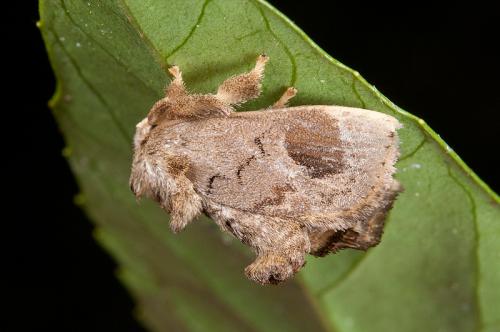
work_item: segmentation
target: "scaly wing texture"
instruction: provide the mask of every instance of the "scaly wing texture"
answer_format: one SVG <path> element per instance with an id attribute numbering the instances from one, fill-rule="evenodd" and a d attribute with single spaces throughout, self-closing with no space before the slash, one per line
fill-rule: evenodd
<path id="1" fill-rule="evenodd" d="M 378 209 L 386 192 L 393 189 L 394 164 L 398 155 L 397 122 L 394 118 L 378 113 L 359 109 L 329 106 L 305 106 L 279 110 L 267 110 L 234 115 L 229 118 L 216 118 L 189 122 L 165 129 L 165 148 L 190 157 L 194 166 L 193 181 L 198 191 L 215 203 L 252 213 L 287 218 L 308 220 L 309 224 L 323 224 L 326 228 L 341 229 L 351 225 L 351 221 L 359 217 L 368 218 Z"/>

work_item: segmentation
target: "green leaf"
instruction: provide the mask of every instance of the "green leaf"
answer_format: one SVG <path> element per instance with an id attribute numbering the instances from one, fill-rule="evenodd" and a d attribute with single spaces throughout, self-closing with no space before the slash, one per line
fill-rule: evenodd
<path id="1" fill-rule="evenodd" d="M 283 15 L 263 1 L 229 0 L 168 0 L 50 1 L 41 1 L 41 29 L 59 84 L 51 105 L 69 147 L 65 150 L 83 192 L 77 200 L 97 224 L 96 238 L 115 256 L 120 265 L 119 276 L 137 299 L 139 318 L 153 331 L 496 331 L 500 330 L 500 220 L 499 199 L 424 122 L 394 105 L 355 72 L 328 56 Z M 402 153 L 397 176 L 406 189 L 398 199 L 392 211 L 381 245 L 366 252 L 346 251 L 320 259 L 309 258 L 307 265 L 295 280 L 278 287 L 261 287 L 245 279 L 242 270 L 253 259 L 248 249 L 222 234 L 211 221 L 199 220 L 177 237 L 169 233 L 167 216 L 154 204 L 147 201 L 137 204 L 128 187 L 132 137 L 135 125 L 162 94 L 163 87 L 170 80 L 164 68 L 174 63 L 182 67 L 188 87 L 197 92 L 213 91 L 226 77 L 252 68 L 256 55 L 262 52 L 270 54 L 261 98 L 244 106 L 242 111 L 268 106 L 287 86 L 294 85 L 300 92 L 291 105 L 328 104 L 361 107 L 391 114 L 405 125 L 400 131 Z"/>

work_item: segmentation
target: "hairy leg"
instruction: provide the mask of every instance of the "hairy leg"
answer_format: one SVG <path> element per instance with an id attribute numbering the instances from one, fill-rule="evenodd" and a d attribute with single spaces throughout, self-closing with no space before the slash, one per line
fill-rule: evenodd
<path id="1" fill-rule="evenodd" d="M 291 220 L 287 220 L 249 213 L 218 204 L 213 204 L 209 201 L 204 201 L 204 212 L 215 221 L 223 229 L 231 233 L 243 243 L 252 247 L 257 254 L 255 261 L 245 268 L 245 273 L 248 278 L 262 284 L 278 283 L 291 277 L 304 265 L 305 254 L 310 251 L 309 239 L 305 228 Z"/>
<path id="2" fill-rule="evenodd" d="M 168 204 L 168 210 L 171 216 L 170 225 L 171 230 L 175 233 L 182 231 L 191 221 L 199 215 L 202 209 L 201 203 L 201 199 L 197 193 L 194 190 L 191 184 L 189 184 L 180 186 L 180 190 L 174 194 L 171 195 Z"/>
<path id="3" fill-rule="evenodd" d="M 245 272 L 248 278 L 261 284 L 276 284 L 285 280 L 293 276 L 305 263 L 305 254 L 309 252 L 310 243 L 304 230 L 300 227 L 289 227 L 282 225 L 280 230 L 277 231 L 270 242 L 263 241 L 257 237 L 253 245 L 256 249 L 257 253 L 257 257 L 253 263 L 246 267 Z"/>
<path id="4" fill-rule="evenodd" d="M 187 93 L 185 89 L 184 83 L 182 78 L 182 74 L 178 66 L 173 66 L 168 69 L 169 73 L 173 76 L 173 79 L 170 84 L 166 89 L 166 96 L 169 98 L 173 99 L 177 99 L 186 95 Z"/>
<path id="5" fill-rule="evenodd" d="M 171 156 L 166 158 L 166 162 L 168 174 L 173 183 L 170 187 L 171 193 L 160 193 L 158 196 L 161 206 L 170 213 L 171 218 L 170 223 L 170 227 L 173 232 L 177 233 L 184 229 L 189 223 L 201 213 L 202 208 L 202 204 L 200 196 L 194 190 L 192 182 L 185 176 L 190 167 L 189 162 L 186 158 Z M 159 190 L 164 190 L 167 188 L 159 188 Z"/>
<path id="6" fill-rule="evenodd" d="M 282 108 L 286 107 L 287 102 L 296 95 L 297 91 L 297 89 L 293 87 L 289 87 L 278 100 L 273 104 L 271 108 Z"/>
<path id="7" fill-rule="evenodd" d="M 251 99 L 258 97 L 261 91 L 261 78 L 262 80 L 265 65 L 269 58 L 265 55 L 260 55 L 257 60 L 255 67 L 250 72 L 231 77 L 223 82 L 219 87 L 216 95 L 218 99 L 230 105 L 239 104 L 243 103 Z"/>
<path id="8" fill-rule="evenodd" d="M 246 267 L 245 272 L 248 278 L 261 284 L 276 284 L 291 277 L 304 265 L 305 259 L 305 254 L 309 252 L 310 246 L 306 232 L 300 225 L 291 223 L 290 221 L 264 217 L 260 224 L 260 228 L 254 233 L 246 234 L 245 239 L 256 251 L 257 257 L 253 263 Z"/>
<path id="9" fill-rule="evenodd" d="M 256 98 L 260 94 L 261 88 L 261 80 L 263 75 L 265 64 L 268 60 L 268 56 L 262 55 L 258 57 L 255 67 L 249 72 L 229 78 L 220 85 L 216 94 L 190 94 L 186 91 L 180 69 L 176 66 L 169 67 L 169 72 L 173 76 L 173 80 L 166 89 L 166 97 L 157 102 L 153 107 L 148 115 L 149 123 L 153 125 L 158 123 L 165 119 L 199 118 L 220 117 L 229 116 L 234 110 L 231 105 L 241 104 L 250 99 Z"/>

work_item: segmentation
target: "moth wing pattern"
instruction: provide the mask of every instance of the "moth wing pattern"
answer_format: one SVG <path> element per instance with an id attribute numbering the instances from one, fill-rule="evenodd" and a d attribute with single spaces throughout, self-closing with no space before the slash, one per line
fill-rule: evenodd
<path id="1" fill-rule="evenodd" d="M 387 204 L 399 188 L 392 176 L 395 171 L 394 164 L 398 156 L 396 129 L 399 125 L 392 117 L 366 110 L 333 106 L 305 106 L 259 112 L 236 113 L 228 118 L 213 118 L 198 122 L 183 123 L 173 128 L 167 140 L 176 146 L 174 137 L 184 136 L 177 152 L 189 156 L 198 172 L 192 174 L 192 183 L 208 204 L 259 215 L 280 218 L 285 225 L 290 220 L 298 220 L 309 229 L 321 234 L 326 231 L 344 231 L 355 226 L 360 227 L 379 212 L 388 208 Z M 212 153 L 202 155 L 200 147 Z M 222 127 L 226 129 L 222 132 L 216 129 Z M 325 248 L 316 248 L 323 252 Z"/>
<path id="2" fill-rule="evenodd" d="M 270 109 L 248 112 L 212 112 L 200 117 L 203 107 L 198 107 L 214 100 L 212 106 L 230 109 L 232 103 L 241 103 L 260 94 L 260 82 L 267 57 L 260 56 L 253 71 L 226 80 L 216 95 L 182 96 L 179 102 L 168 97 L 156 103 L 150 113 L 155 112 L 154 125 L 144 120 L 138 125 L 131 179 L 132 190 L 139 196 L 145 194 L 158 201 L 173 217 L 171 224 L 174 231 L 182 230 L 196 215 L 202 212 L 209 216 L 224 230 L 229 232 L 256 251 L 257 259 L 244 270 L 248 277 L 262 284 L 275 283 L 288 279 L 304 265 L 304 256 L 308 253 L 319 256 L 345 248 L 366 249 L 377 244 L 380 240 L 386 215 L 401 187 L 393 177 L 395 170 L 394 165 L 399 155 L 397 130 L 401 125 L 395 118 L 378 112 L 348 107 L 318 105 L 286 107 L 286 102 L 298 92 L 293 88 L 288 88 L 283 95 Z M 157 105 L 165 105 L 174 109 L 169 112 L 159 109 Z M 183 87 L 176 68 L 176 84 Z M 196 104 L 191 109 L 184 106 L 190 102 Z M 175 107 L 184 107 L 176 111 Z"/>

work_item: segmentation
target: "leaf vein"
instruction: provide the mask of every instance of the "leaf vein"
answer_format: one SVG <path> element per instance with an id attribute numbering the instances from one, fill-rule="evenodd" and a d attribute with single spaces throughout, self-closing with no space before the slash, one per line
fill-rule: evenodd
<path id="1" fill-rule="evenodd" d="M 361 104 L 361 108 L 365 109 L 366 108 L 366 104 L 364 100 L 362 98 L 356 86 L 356 75 L 355 73 L 351 74 L 353 75 L 352 83 L 351 84 L 352 90 L 355 95 L 360 102 Z"/>
<path id="2" fill-rule="evenodd" d="M 79 24 L 76 22 L 70 13 L 71 12 L 67 9 L 65 0 L 60 0 L 61 6 L 65 15 L 77 29 L 96 45 L 119 65 L 127 71 L 128 75 L 132 76 L 145 87 L 150 90 L 154 91 L 156 93 L 155 89 L 147 83 L 145 82 L 132 71 L 128 70 L 128 67 L 121 61 L 112 53 L 100 43 Z M 117 15 L 114 11 L 113 14 Z"/>
<path id="3" fill-rule="evenodd" d="M 289 86 L 294 86 L 296 82 L 297 76 L 297 65 L 294 57 L 292 53 L 288 47 L 276 34 L 272 29 L 269 21 L 267 17 L 264 12 L 263 8 L 260 6 L 260 2 L 256 1 L 251 2 L 257 9 L 260 13 L 266 27 L 266 28 L 273 37 L 282 47 L 284 51 L 287 55 L 290 61 L 292 69 L 291 72 L 291 77 L 290 81 Z"/>
<path id="4" fill-rule="evenodd" d="M 311 292 L 307 286 L 306 282 L 298 275 L 296 281 L 298 285 L 302 290 L 306 298 L 314 309 L 316 310 L 318 318 L 324 329 L 329 332 L 333 332 L 337 330 L 335 327 L 334 323 L 331 318 L 325 312 L 322 308 L 322 304 L 319 297 L 317 297 Z"/>
<path id="5" fill-rule="evenodd" d="M 118 117 L 102 95 L 98 91 L 83 74 L 82 70 L 78 65 L 76 61 L 65 47 L 60 40 L 59 36 L 53 27 L 49 28 L 50 32 L 54 35 L 56 44 L 59 46 L 68 59 L 75 69 L 78 76 L 82 81 L 97 98 L 102 105 L 103 105 L 110 116 L 111 120 L 115 125 L 120 133 L 120 136 L 129 144 L 132 139 L 125 128 L 118 119 Z"/>
<path id="6" fill-rule="evenodd" d="M 472 194 L 465 184 L 464 184 L 455 176 L 451 170 L 451 166 L 447 163 L 447 168 L 448 174 L 453 181 L 461 188 L 467 197 L 469 201 L 470 205 L 470 212 L 472 217 L 474 229 L 474 242 L 475 264 L 474 266 L 475 280 L 476 285 L 474 294 L 475 308 L 476 306 L 477 313 L 475 317 L 476 321 L 476 331 L 482 331 L 484 327 L 483 319 L 482 315 L 481 304 L 478 291 L 481 281 L 481 277 L 479 261 L 480 260 L 479 253 L 479 246 L 480 240 L 479 227 L 477 217 L 476 203 Z"/>
<path id="7" fill-rule="evenodd" d="M 328 292 L 332 291 L 338 287 L 344 282 L 352 275 L 354 271 L 356 271 L 360 264 L 368 257 L 370 252 L 367 252 L 351 265 L 351 267 L 339 278 L 328 284 L 320 289 L 316 292 L 316 296 L 320 297 L 324 297 Z"/>
<path id="8" fill-rule="evenodd" d="M 243 39 L 253 36 L 262 32 L 262 30 L 258 29 L 259 30 L 255 30 L 251 32 L 238 37 L 235 37 L 234 39 L 241 42 Z"/>
<path id="9" fill-rule="evenodd" d="M 399 162 L 400 162 L 409 158 L 413 156 L 424 146 L 427 141 L 427 137 L 424 133 L 424 136 L 422 140 L 416 147 L 413 151 L 411 151 L 405 155 L 399 158 Z"/>
<path id="10" fill-rule="evenodd" d="M 202 6 L 201 10 L 196 22 L 195 23 L 191 28 L 187 36 L 182 40 L 180 44 L 173 48 L 173 49 L 170 53 L 166 55 L 165 59 L 167 60 L 180 50 L 189 40 L 194 34 L 194 33 L 201 22 L 205 14 L 205 10 L 207 6 L 212 0 L 205 0 L 205 1 Z"/>
<path id="11" fill-rule="evenodd" d="M 128 6 L 124 0 L 118 0 L 118 4 L 122 9 L 126 17 L 130 23 L 132 27 L 136 29 L 139 36 L 145 43 L 154 59 L 157 61 L 161 68 L 167 72 L 166 68 L 166 64 L 163 60 L 161 54 L 158 50 L 144 33 L 144 32 L 132 14 Z"/>

